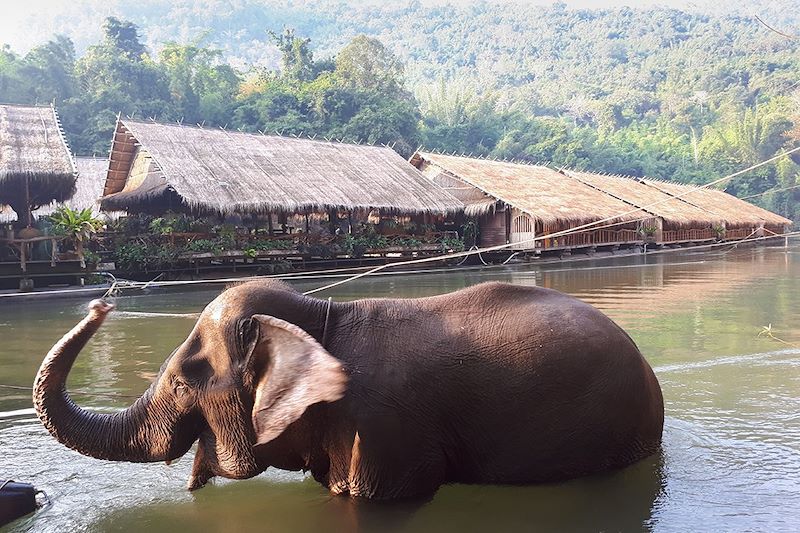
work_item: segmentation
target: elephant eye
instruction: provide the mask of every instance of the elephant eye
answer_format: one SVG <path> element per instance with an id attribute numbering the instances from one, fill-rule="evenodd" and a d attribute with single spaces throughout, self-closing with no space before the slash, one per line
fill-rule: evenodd
<path id="1" fill-rule="evenodd" d="M 181 382 L 177 382 L 174 386 L 174 391 L 176 395 L 176 396 L 180 398 L 184 396 L 189 392 L 189 388 L 185 383 Z"/>

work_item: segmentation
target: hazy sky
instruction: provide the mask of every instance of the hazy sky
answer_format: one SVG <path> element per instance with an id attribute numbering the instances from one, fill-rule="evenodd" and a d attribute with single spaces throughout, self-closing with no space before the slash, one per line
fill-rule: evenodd
<path id="1" fill-rule="evenodd" d="M 64 33 L 71 36 L 77 43 L 93 41 L 100 36 L 100 23 L 105 17 L 118 14 L 125 0 L 0 0 L 0 44 L 7 43 L 15 50 L 23 53 L 57 33 Z M 627 5 L 633 7 L 660 5 L 683 8 L 706 4 L 713 0 L 562 0 L 569 6 L 575 8 L 598 8 Z M 474 2 L 470 0 L 419 0 L 424 4 L 446 4 L 467 5 Z M 552 4 L 554 0 L 486 0 L 490 3 L 521 3 Z M 210 3 L 209 0 L 180 0 L 180 4 L 193 4 L 200 6 Z M 146 6 L 150 3 L 164 5 L 164 0 L 137 0 L 137 6 Z M 375 3 L 384 3 L 388 0 L 350 0 L 351 4 Z M 723 0 L 728 5 L 749 5 L 749 0 Z M 392 0 L 394 5 L 400 5 L 410 0 Z M 64 27 L 65 19 L 70 21 L 70 26 Z M 302 0 L 292 0 L 296 3 L 302 3 Z M 269 0 L 264 0 L 264 4 L 269 4 Z"/>
<path id="2" fill-rule="evenodd" d="M 99 7 L 103 4 L 113 4 L 114 2 L 99 2 L 95 0 L 24 0 L 0 0 L 2 4 L 2 18 L 0 18 L 0 31 L 13 27 L 17 23 L 31 16 L 64 9 L 68 6 L 82 5 L 95 6 Z M 690 0 L 563 0 L 564 3 L 571 7 L 582 8 L 597 8 L 626 5 L 631 6 L 660 5 L 682 7 L 692 4 Z M 467 5 L 474 2 L 474 0 L 420 0 L 422 4 L 432 4 L 439 5 L 444 4 Z M 500 0 L 487 0 L 488 3 L 516 3 L 553 4 L 553 0 Z M 371 4 L 382 3 L 387 0 L 349 0 L 351 4 L 367 3 Z M 197 4 L 202 4 L 203 0 L 198 0 Z M 264 4 L 268 4 L 270 0 L 264 0 Z M 399 4 L 403 2 L 395 2 Z"/>

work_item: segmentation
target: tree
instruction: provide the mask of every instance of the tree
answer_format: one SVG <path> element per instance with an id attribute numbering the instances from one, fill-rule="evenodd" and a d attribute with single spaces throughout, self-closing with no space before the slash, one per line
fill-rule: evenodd
<path id="1" fill-rule="evenodd" d="M 3 45 L 0 49 L 0 101 L 11 103 L 25 103 L 29 101 L 30 88 L 23 81 L 20 71 L 22 67 L 22 63 L 18 55 L 14 53 L 8 45 Z"/>
<path id="2" fill-rule="evenodd" d="M 290 80 L 301 81 L 307 81 L 313 78 L 315 70 L 314 67 L 313 54 L 310 47 L 311 39 L 296 37 L 294 29 L 284 28 L 283 32 L 279 34 L 271 31 L 269 33 L 274 43 L 278 48 L 282 55 L 282 73 L 284 77 Z"/>
<path id="3" fill-rule="evenodd" d="M 423 127 L 422 131 L 424 145 L 428 148 L 486 155 L 494 149 L 507 128 L 511 115 L 497 111 L 498 95 L 492 93 L 479 95 L 474 88 L 461 84 L 453 83 L 447 84 L 443 78 L 434 89 L 430 89 L 422 94 L 423 110 Z"/>
<path id="4" fill-rule="evenodd" d="M 105 46 L 112 48 L 125 56 L 127 60 L 136 61 L 142 60 L 147 53 L 145 46 L 141 42 L 138 33 L 138 27 L 133 23 L 126 21 L 122 21 L 114 17 L 108 17 L 105 21 L 103 27 L 105 38 Z"/>
<path id="5" fill-rule="evenodd" d="M 169 81 L 164 71 L 149 56 L 139 40 L 136 26 L 110 17 L 104 26 L 106 34 L 103 42 L 89 48 L 84 56 L 76 64 L 77 78 L 82 89 L 81 96 L 64 102 L 64 120 L 73 148 L 79 153 L 106 153 L 117 113 L 165 119 L 175 119 L 175 113 L 169 88 Z"/>
<path id="6" fill-rule="evenodd" d="M 420 114 L 415 102 L 405 99 L 400 99 L 378 93 L 360 95 L 358 110 L 352 118 L 341 127 L 342 136 L 346 139 L 356 141 L 365 141 L 372 144 L 385 144 L 394 146 L 395 150 L 405 157 L 410 157 L 418 144 L 418 126 L 420 118 Z"/>
<path id="7" fill-rule="evenodd" d="M 403 83 L 403 77 L 404 67 L 401 61 L 378 40 L 364 35 L 358 35 L 336 55 L 335 63 L 336 67 L 335 72 L 345 86 L 361 90 L 390 92 L 401 90 Z"/>
<path id="8" fill-rule="evenodd" d="M 34 102 L 41 103 L 56 101 L 60 102 L 73 96 L 77 90 L 77 81 L 75 75 L 75 50 L 72 41 L 64 35 L 58 35 L 52 40 L 41 46 L 34 48 L 25 56 L 24 63 L 19 73 L 26 81 L 30 87 L 28 95 Z"/>
<path id="9" fill-rule="evenodd" d="M 197 43 L 184 45 L 172 42 L 166 44 L 159 54 L 159 65 L 167 77 L 175 113 L 190 124 L 205 121 L 220 125 L 227 123 L 230 108 L 238 91 L 240 82 L 239 76 L 231 66 L 220 63 L 222 54 L 219 50 L 201 47 Z"/>

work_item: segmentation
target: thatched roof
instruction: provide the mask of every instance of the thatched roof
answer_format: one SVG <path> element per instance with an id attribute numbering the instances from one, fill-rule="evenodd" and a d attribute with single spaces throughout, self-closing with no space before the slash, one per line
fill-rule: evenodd
<path id="1" fill-rule="evenodd" d="M 65 203 L 73 209 L 78 209 L 91 208 L 94 213 L 99 213 L 100 209 L 99 200 L 103 193 L 108 167 L 108 160 L 104 158 L 84 157 L 76 157 L 75 160 L 78 172 L 75 195 Z"/>
<path id="2" fill-rule="evenodd" d="M 649 179 L 645 179 L 641 181 L 652 187 L 671 195 L 683 195 L 680 199 L 710 212 L 716 213 L 725 223 L 726 227 L 754 227 L 764 224 L 783 226 L 792 224 L 791 220 L 754 205 L 720 190 L 708 188 L 697 189 L 693 186 Z"/>
<path id="3" fill-rule="evenodd" d="M 650 215 L 646 212 L 632 213 L 633 207 L 611 196 L 544 166 L 532 165 L 445 155 L 428 152 L 417 152 L 411 159 L 411 163 L 419 168 L 434 181 L 441 182 L 446 189 L 461 198 L 467 206 L 466 214 L 475 215 L 488 212 L 497 201 L 501 201 L 522 211 L 545 224 L 575 225 L 614 217 L 613 221 L 636 220 Z M 457 179 L 479 190 L 479 195 L 458 184 Z"/>
<path id="4" fill-rule="evenodd" d="M 52 214 L 59 205 L 66 205 L 75 210 L 90 208 L 95 216 L 100 214 L 99 200 L 101 196 L 106 176 L 108 163 L 106 159 L 101 159 L 90 157 L 74 157 L 78 173 L 76 184 L 76 192 L 70 199 L 63 202 L 53 202 L 32 212 L 37 218 Z M 17 218 L 16 214 L 9 206 L 0 206 L 0 224 L 14 222 Z"/>
<path id="5" fill-rule="evenodd" d="M 330 208 L 352 209 L 378 209 L 407 213 L 447 213 L 462 210 L 463 204 L 427 179 L 390 148 L 228 131 L 217 129 L 121 120 L 117 123 L 102 204 L 103 209 L 138 209 L 150 203 L 175 198 L 192 209 L 225 214 L 263 212 L 306 212 Z"/>
<path id="6" fill-rule="evenodd" d="M 91 209 L 94 215 L 98 215 L 100 211 L 99 200 L 102 194 L 108 166 L 108 160 L 92 157 L 75 157 L 75 161 L 78 172 L 75 194 L 69 199 L 63 202 L 54 202 L 35 211 L 36 216 L 50 215 L 59 205 L 65 205 L 75 210 Z"/>
<path id="7" fill-rule="evenodd" d="M 615 197 L 632 206 L 644 208 L 655 216 L 663 219 L 666 224 L 681 227 L 706 227 L 723 222 L 723 217 L 681 200 L 656 188 L 652 187 L 633 178 L 622 176 L 613 176 L 588 172 L 568 170 L 560 171 L 570 177 Z"/>
<path id="8" fill-rule="evenodd" d="M 20 196 L 19 188 L 24 188 L 26 179 L 36 203 L 46 203 L 51 200 L 63 201 L 71 196 L 75 191 L 76 169 L 54 108 L 49 106 L 0 105 L 0 203 L 8 202 L 11 195 Z"/>

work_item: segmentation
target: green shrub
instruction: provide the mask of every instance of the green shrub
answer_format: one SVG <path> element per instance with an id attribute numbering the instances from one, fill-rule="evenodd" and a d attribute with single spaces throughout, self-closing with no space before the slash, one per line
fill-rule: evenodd
<path id="1" fill-rule="evenodd" d="M 253 243 L 251 247 L 258 251 L 281 250 L 289 250 L 295 248 L 295 242 L 285 239 L 268 239 L 266 240 L 260 240 Z"/>
<path id="2" fill-rule="evenodd" d="M 86 248 L 83 252 L 84 262 L 92 264 L 96 264 L 100 262 L 100 256 L 95 251 Z"/>
<path id="3" fill-rule="evenodd" d="M 405 237 L 403 238 L 399 238 L 395 240 L 392 244 L 396 246 L 400 246 L 410 248 L 416 248 L 420 247 L 423 243 L 423 241 L 419 239 L 412 237 Z"/>
<path id="4" fill-rule="evenodd" d="M 115 250 L 115 261 L 118 268 L 123 271 L 138 271 L 165 270 L 171 268 L 176 262 L 182 250 L 178 248 L 165 244 L 156 244 L 145 242 L 140 240 L 127 242 L 118 245 Z"/>
<path id="5" fill-rule="evenodd" d="M 159 235 L 168 235 L 174 233 L 183 233 L 190 232 L 196 220 L 184 214 L 176 214 L 168 211 L 164 216 L 152 219 L 148 226 L 149 232 Z"/>
<path id="6" fill-rule="evenodd" d="M 459 252 L 465 250 L 465 244 L 463 239 L 456 237 L 445 237 L 440 240 L 441 247 L 444 252 L 450 251 Z"/>
<path id="7" fill-rule="evenodd" d="M 202 253 L 209 253 L 220 254 L 224 249 L 223 244 L 217 240 L 205 239 L 197 239 L 189 242 L 183 250 L 187 252 Z"/>

